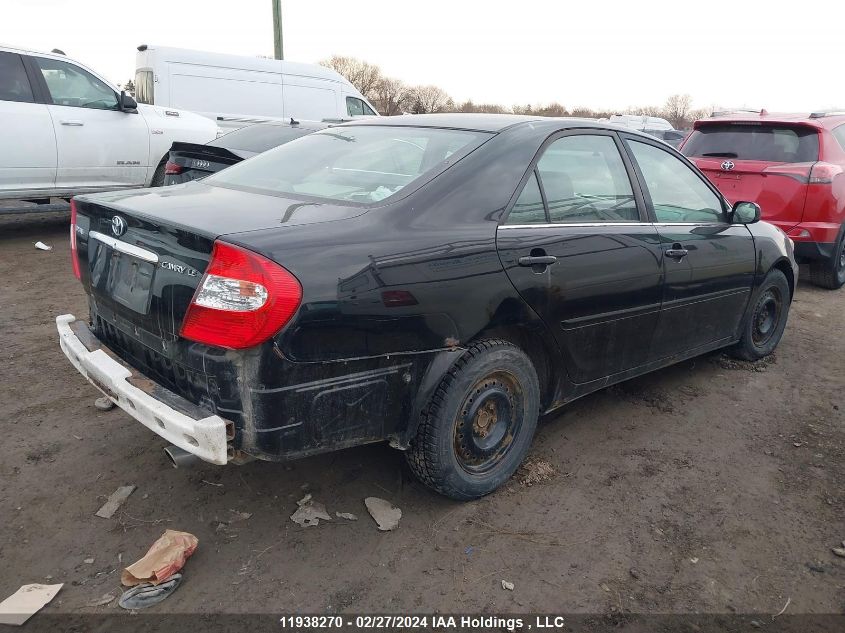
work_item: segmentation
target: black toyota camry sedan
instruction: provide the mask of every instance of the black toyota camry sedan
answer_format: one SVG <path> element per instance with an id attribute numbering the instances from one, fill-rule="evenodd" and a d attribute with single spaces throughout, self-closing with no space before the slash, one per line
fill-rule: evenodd
<path id="1" fill-rule="evenodd" d="M 442 114 L 371 119 L 317 131 L 196 182 L 164 188 L 79 196 L 73 202 L 71 234 L 73 269 L 89 296 L 90 315 L 83 320 L 67 314 L 56 318 L 62 349 L 77 369 L 127 413 L 171 444 L 171 455 L 192 455 L 215 464 L 290 459 L 381 440 L 404 452 L 412 471 L 434 490 L 457 499 L 473 499 L 493 491 L 510 477 L 527 453 L 539 417 L 602 387 L 723 347 L 750 361 L 772 353 L 784 331 L 798 271 L 788 236 L 762 221 L 755 203 L 729 204 L 688 160 L 653 137 L 584 120 L 510 116 Z"/>

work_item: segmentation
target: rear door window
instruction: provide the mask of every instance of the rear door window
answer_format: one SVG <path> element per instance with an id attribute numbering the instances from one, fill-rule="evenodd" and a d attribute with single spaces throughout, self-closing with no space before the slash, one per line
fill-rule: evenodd
<path id="1" fill-rule="evenodd" d="M 537 170 L 545 196 L 550 222 L 555 223 L 632 222 L 639 221 L 639 215 L 630 181 L 613 137 L 601 135 L 573 135 L 561 137 L 549 145 L 537 164 Z"/>
<path id="2" fill-rule="evenodd" d="M 16 54 L 7 52 L 0 52 L 0 100 L 4 101 L 25 102 L 30 103 L 34 102 L 33 93 L 20 56 Z"/>
<path id="3" fill-rule="evenodd" d="M 727 123 L 704 125 L 693 131 L 682 150 L 683 155 L 692 157 L 729 158 L 733 159 L 785 163 L 800 163 L 817 161 L 819 154 L 818 134 L 814 128 L 799 126 Z"/>

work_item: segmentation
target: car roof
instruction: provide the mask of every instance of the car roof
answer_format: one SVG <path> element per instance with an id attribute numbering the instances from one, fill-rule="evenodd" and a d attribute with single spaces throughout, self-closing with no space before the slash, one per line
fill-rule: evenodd
<path id="1" fill-rule="evenodd" d="M 717 113 L 710 117 L 696 121 L 694 126 L 716 124 L 721 122 L 754 123 L 763 123 L 800 124 L 813 127 L 831 129 L 845 123 L 845 111 L 839 111 L 807 113 L 771 113 L 764 111 L 759 113 L 753 112 L 733 112 Z"/>
<path id="2" fill-rule="evenodd" d="M 4 44 L 0 41 L 0 50 L 13 53 L 27 55 L 35 55 L 41 57 L 69 60 L 75 63 L 80 64 L 77 61 L 62 53 L 57 53 L 42 51 L 34 49 Z"/>
<path id="3" fill-rule="evenodd" d="M 472 113 L 436 113 L 362 118 L 344 124 L 341 126 L 388 126 L 446 128 L 496 133 L 518 124 L 531 122 L 555 124 L 562 129 L 569 127 L 591 127 L 629 132 L 635 132 L 621 126 L 579 118 L 531 116 L 527 115 Z"/>
<path id="4" fill-rule="evenodd" d="M 323 121 L 307 120 L 294 119 L 287 121 L 267 121 L 254 124 L 238 129 L 243 129 L 259 127 L 286 127 L 321 130 L 334 125 L 334 121 Z"/>

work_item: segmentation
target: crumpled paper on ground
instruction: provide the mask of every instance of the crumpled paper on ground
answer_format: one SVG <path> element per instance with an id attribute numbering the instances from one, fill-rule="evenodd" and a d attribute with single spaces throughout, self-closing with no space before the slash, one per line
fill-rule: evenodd
<path id="1" fill-rule="evenodd" d="M 192 555 L 198 544 L 198 540 L 193 534 L 168 529 L 151 547 L 144 557 L 126 568 L 121 575 L 121 581 L 124 586 L 132 586 L 147 582 L 156 585 L 169 579 L 172 575 L 183 567 L 188 557 Z"/>

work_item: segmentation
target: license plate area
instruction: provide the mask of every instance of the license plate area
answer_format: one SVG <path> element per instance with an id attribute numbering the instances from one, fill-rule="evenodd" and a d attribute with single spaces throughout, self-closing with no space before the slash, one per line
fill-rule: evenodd
<path id="1" fill-rule="evenodd" d="M 103 288 L 104 293 L 118 303 L 139 314 L 149 314 L 150 308 L 150 297 L 155 271 L 155 265 L 114 249 L 103 244 L 104 251 L 101 255 L 108 263 L 108 270 Z"/>

